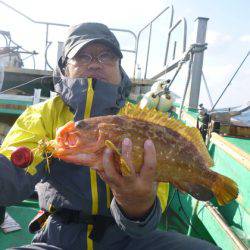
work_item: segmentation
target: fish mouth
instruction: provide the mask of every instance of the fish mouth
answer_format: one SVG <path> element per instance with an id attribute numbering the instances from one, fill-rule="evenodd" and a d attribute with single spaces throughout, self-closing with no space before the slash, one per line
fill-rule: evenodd
<path id="1" fill-rule="evenodd" d="M 66 162 L 73 163 L 77 165 L 83 165 L 85 164 L 91 167 L 92 166 L 94 166 L 96 161 L 96 155 L 93 153 L 75 153 L 77 154 L 62 155 L 58 156 L 58 158 Z"/>
<path id="2" fill-rule="evenodd" d="M 63 159 L 70 158 L 71 160 L 71 156 L 74 157 L 77 155 L 83 155 L 87 157 L 88 156 L 95 154 L 96 150 L 94 150 L 88 146 L 84 147 L 82 145 L 79 149 L 79 147 L 75 145 L 71 145 L 65 144 L 67 145 L 61 145 L 54 150 L 53 153 L 52 153 L 54 157 L 59 157 L 57 158 Z"/>

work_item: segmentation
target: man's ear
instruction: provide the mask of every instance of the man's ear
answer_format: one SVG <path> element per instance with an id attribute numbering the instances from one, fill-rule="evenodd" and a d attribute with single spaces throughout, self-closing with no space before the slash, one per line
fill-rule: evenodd
<path id="1" fill-rule="evenodd" d="M 119 66 L 120 73 L 121 75 L 121 79 L 123 79 L 124 71 L 121 65 L 121 61 L 120 59 Z"/>
<path id="2" fill-rule="evenodd" d="M 62 70 L 62 74 L 66 77 L 70 74 L 69 73 L 68 65 L 65 65 Z"/>
<path id="3" fill-rule="evenodd" d="M 67 61 L 65 58 L 64 61 L 62 57 L 61 56 L 58 62 L 58 64 L 61 74 L 64 76 L 68 76 L 69 72 L 67 65 Z"/>

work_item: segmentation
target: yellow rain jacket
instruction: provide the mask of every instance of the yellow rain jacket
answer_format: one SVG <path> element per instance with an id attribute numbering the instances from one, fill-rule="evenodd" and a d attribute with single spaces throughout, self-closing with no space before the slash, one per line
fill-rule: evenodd
<path id="1" fill-rule="evenodd" d="M 100 179 L 96 172 L 88 168 L 66 163 L 57 159 L 53 159 L 50 168 L 50 174 L 45 168 L 46 163 L 41 155 L 35 154 L 33 164 L 27 169 L 28 173 L 26 175 L 25 170 L 14 168 L 13 165 L 7 164 L 7 157 L 9 160 L 13 147 L 25 146 L 31 149 L 37 148 L 39 141 L 46 138 L 50 140 L 55 138 L 56 129 L 69 121 L 73 121 L 75 117 L 70 105 L 66 104 L 65 95 L 57 96 L 44 102 L 28 107 L 18 119 L 7 135 L 0 149 L 0 154 L 4 155 L 7 169 L 6 173 L 0 175 L 0 182 L 5 186 L 4 190 L 0 190 L 0 197 L 5 196 L 5 199 L 0 200 L 0 205 L 8 205 L 26 198 L 33 192 L 35 184 L 39 183 L 36 188 L 38 192 L 40 207 L 48 211 L 52 208 L 57 210 L 64 208 L 81 211 L 89 215 L 97 215 L 110 216 L 110 206 L 112 198 L 112 194 L 109 187 Z M 85 82 L 86 86 L 86 103 L 84 117 L 89 117 L 91 114 L 91 110 L 95 94 L 92 87 L 92 81 L 89 79 Z M 158 194 L 162 210 L 166 208 L 168 193 L 168 184 L 159 183 Z M 85 239 L 89 249 L 93 248 L 93 241 L 87 237 L 94 226 L 90 225 L 85 228 L 86 234 Z M 49 237 L 46 234 L 47 227 L 43 236 Z M 142 227 L 137 230 L 139 230 L 143 233 Z"/>

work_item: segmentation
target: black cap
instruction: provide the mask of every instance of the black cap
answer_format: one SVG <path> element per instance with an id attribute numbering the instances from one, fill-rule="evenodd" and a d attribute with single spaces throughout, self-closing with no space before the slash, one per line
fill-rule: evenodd
<path id="1" fill-rule="evenodd" d="M 115 36 L 109 29 L 106 25 L 99 23 L 84 23 L 74 26 L 72 26 L 69 31 L 68 37 L 64 45 L 64 49 L 63 54 L 64 59 L 68 58 L 70 59 L 74 57 L 80 49 L 81 49 L 85 46 L 90 44 L 94 42 L 99 42 L 104 44 L 110 48 L 111 48 L 114 53 L 120 58 L 123 56 L 120 49 L 119 43 Z"/>

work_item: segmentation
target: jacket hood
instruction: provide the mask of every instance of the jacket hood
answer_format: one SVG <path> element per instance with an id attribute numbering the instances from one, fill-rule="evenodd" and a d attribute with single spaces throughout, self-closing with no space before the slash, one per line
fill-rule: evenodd
<path id="1" fill-rule="evenodd" d="M 120 67 L 122 79 L 120 83 L 116 85 L 92 78 L 92 84 L 94 92 L 94 96 L 92 105 L 91 110 L 91 116 L 97 116 L 114 114 L 118 113 L 119 109 L 123 107 L 125 104 L 126 99 L 129 95 L 131 88 L 131 82 L 129 78 L 121 66 Z M 62 67 L 61 58 L 58 63 L 58 67 L 55 73 L 54 78 L 54 87 L 55 91 L 61 96 L 64 102 L 68 105 L 75 116 L 75 120 L 79 120 L 83 119 L 86 104 L 88 84 L 88 78 L 69 78 L 64 76 L 61 69 Z"/>

